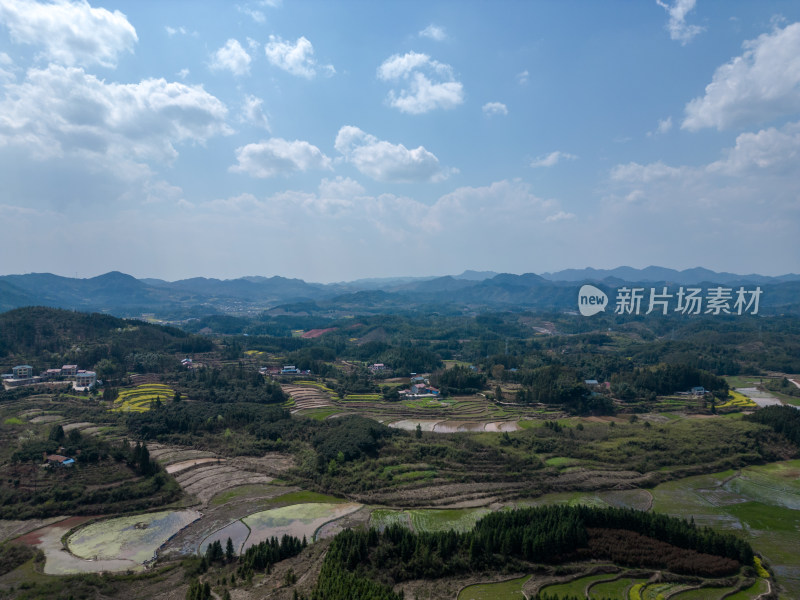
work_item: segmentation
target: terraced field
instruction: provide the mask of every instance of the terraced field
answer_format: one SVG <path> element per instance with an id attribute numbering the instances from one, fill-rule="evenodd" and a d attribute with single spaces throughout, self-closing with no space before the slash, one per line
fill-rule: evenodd
<path id="1" fill-rule="evenodd" d="M 530 578 L 530 576 L 526 576 L 503 582 L 471 585 L 463 589 L 458 595 L 458 600 L 523 600 L 527 598 L 523 592 L 523 586 Z"/>
<path id="2" fill-rule="evenodd" d="M 361 508 L 361 504 L 351 503 L 307 503 L 305 504 L 296 504 L 251 514 L 243 518 L 242 521 L 251 532 L 244 545 L 244 549 L 274 537 L 280 539 L 284 534 L 312 541 L 318 529 L 327 523 L 345 516 Z"/>
<path id="3" fill-rule="evenodd" d="M 731 389 L 728 394 L 728 399 L 727 401 L 716 406 L 721 409 L 726 408 L 737 408 L 742 410 L 747 409 L 755 409 L 758 405 L 753 400 L 741 393 Z"/>
<path id="4" fill-rule="evenodd" d="M 200 518 L 201 514 L 193 509 L 181 511 L 164 511 L 121 517 L 94 522 L 72 533 L 66 540 L 66 544 L 72 554 L 86 560 L 125 560 L 141 566 L 154 559 L 157 551 L 161 545 L 191 522 Z"/>
<path id="5" fill-rule="evenodd" d="M 399 524 L 418 532 L 430 532 L 448 530 L 464 532 L 472 529 L 478 520 L 492 511 L 487 508 L 477 508 L 473 509 L 428 509 L 394 510 L 378 509 L 373 511 L 370 517 L 370 526 L 382 530 L 392 524 Z"/>
<path id="6" fill-rule="evenodd" d="M 331 398 L 332 390 L 320 384 L 316 385 L 306 384 L 299 385 L 291 384 L 284 384 L 282 387 L 283 391 L 290 396 L 293 402 L 290 408 L 290 412 L 295 413 L 302 411 L 333 407 L 334 403 Z"/>
<path id="7" fill-rule="evenodd" d="M 156 383 L 148 383 L 139 385 L 134 388 L 120 390 L 118 398 L 114 402 L 113 406 L 111 410 L 119 412 L 143 412 L 149 410 L 151 403 L 160 400 L 165 403 L 174 396 L 174 390 L 165 385 Z"/>
<path id="8" fill-rule="evenodd" d="M 691 515 L 698 524 L 723 529 L 742 531 L 759 553 L 763 554 L 792 598 L 800 597 L 800 568 L 797 556 L 797 541 L 800 534 L 800 460 L 794 460 L 708 475 L 692 477 L 662 484 L 653 489 L 654 510 L 685 518 Z"/>

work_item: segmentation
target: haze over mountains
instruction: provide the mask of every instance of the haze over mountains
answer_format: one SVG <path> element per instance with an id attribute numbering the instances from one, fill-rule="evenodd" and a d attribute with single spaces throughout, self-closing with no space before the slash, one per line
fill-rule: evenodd
<path id="1" fill-rule="evenodd" d="M 0 310 L 4 311 L 23 306 L 40 305 L 87 311 L 100 311 L 122 316 L 135 316 L 145 313 L 155 313 L 161 316 L 184 317 L 218 313 L 258 312 L 266 310 L 313 312 L 317 310 L 370 311 L 400 310 L 422 306 L 440 306 L 479 308 L 520 308 L 544 310 L 562 310 L 574 308 L 577 285 L 583 282 L 591 282 L 611 290 L 626 284 L 678 286 L 685 285 L 763 286 L 764 290 L 763 306 L 769 313 L 796 312 L 800 307 L 800 275 L 790 274 L 776 277 L 715 272 L 704 268 L 695 268 L 682 271 L 653 266 L 640 269 L 623 266 L 615 269 L 572 269 L 539 275 L 528 273 L 522 275 L 469 270 L 455 276 L 378 278 L 328 284 L 313 283 L 277 276 L 270 277 L 252 276 L 226 280 L 199 277 L 170 282 L 153 278 L 138 279 L 117 271 L 84 280 L 45 273 L 0 276 Z"/>

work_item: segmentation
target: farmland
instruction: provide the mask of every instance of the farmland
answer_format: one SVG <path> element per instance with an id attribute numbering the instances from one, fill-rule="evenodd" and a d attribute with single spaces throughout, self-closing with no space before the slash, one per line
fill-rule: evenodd
<path id="1" fill-rule="evenodd" d="M 119 391 L 119 396 L 114 402 L 112 410 L 119 412 L 141 412 L 149 410 L 154 403 L 159 402 L 164 403 L 174 396 L 174 390 L 165 385 L 159 384 L 143 384 L 130 389 L 124 389 Z"/>

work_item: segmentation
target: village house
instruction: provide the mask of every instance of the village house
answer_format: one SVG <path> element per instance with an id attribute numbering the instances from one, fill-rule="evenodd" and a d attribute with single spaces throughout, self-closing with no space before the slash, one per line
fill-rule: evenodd
<path id="1" fill-rule="evenodd" d="M 91 389 L 95 385 L 97 380 L 96 376 L 96 372 L 92 371 L 80 370 L 75 374 L 75 381 L 73 385 L 75 390 Z"/>

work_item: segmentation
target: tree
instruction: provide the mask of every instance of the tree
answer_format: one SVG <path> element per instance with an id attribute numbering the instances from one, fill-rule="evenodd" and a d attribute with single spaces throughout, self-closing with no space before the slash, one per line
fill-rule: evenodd
<path id="1" fill-rule="evenodd" d="M 62 425 L 54 425 L 51 429 L 49 435 L 49 439 L 56 442 L 61 443 L 65 440 L 65 434 Z"/>
<path id="2" fill-rule="evenodd" d="M 234 558 L 235 554 L 232 540 L 229 536 L 227 539 L 225 553 L 225 558 L 227 562 L 232 562 Z"/>
<path id="3" fill-rule="evenodd" d="M 415 436 L 418 440 L 419 439 L 422 437 L 422 432 L 421 425 L 418 423 L 415 430 Z"/>

